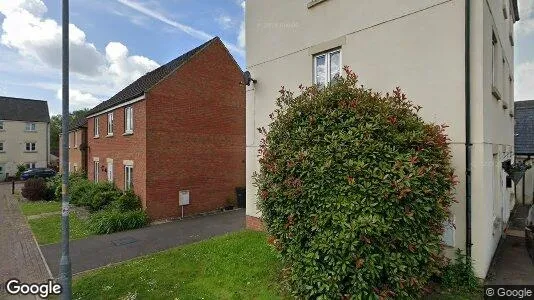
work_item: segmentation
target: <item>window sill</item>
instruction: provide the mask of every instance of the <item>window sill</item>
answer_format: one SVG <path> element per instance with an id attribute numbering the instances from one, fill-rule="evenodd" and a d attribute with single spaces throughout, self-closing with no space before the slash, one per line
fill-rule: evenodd
<path id="1" fill-rule="evenodd" d="M 38 153 L 38 151 L 24 151 L 24 153 Z"/>
<path id="2" fill-rule="evenodd" d="M 6 153 L 6 151 L 0 151 L 0 154 Z"/>
<path id="3" fill-rule="evenodd" d="M 123 136 L 128 136 L 133 135 L 133 131 L 131 132 L 127 132 L 123 133 Z"/>
<path id="4" fill-rule="evenodd" d="M 492 94 L 497 100 L 501 100 L 501 95 L 497 88 L 494 86 L 492 86 Z"/>
<path id="5" fill-rule="evenodd" d="M 115 136 L 113 134 L 109 134 L 105 137 L 108 138 Z"/>
<path id="6" fill-rule="evenodd" d="M 100 136 L 95 136 L 92 138 L 96 139 L 100 138 Z"/>
<path id="7" fill-rule="evenodd" d="M 309 2 L 308 3 L 307 5 L 308 9 L 309 9 L 323 2 L 328 1 L 326 0 L 313 0 Z"/>
<path id="8" fill-rule="evenodd" d="M 37 133 L 37 131 L 35 130 L 24 130 L 24 132 L 29 133 Z"/>

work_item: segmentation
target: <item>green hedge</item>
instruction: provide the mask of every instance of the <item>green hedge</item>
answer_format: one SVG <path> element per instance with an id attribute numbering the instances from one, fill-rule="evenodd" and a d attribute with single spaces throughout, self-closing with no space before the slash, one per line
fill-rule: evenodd
<path id="1" fill-rule="evenodd" d="M 108 209 L 92 214 L 89 219 L 88 224 L 91 231 L 96 234 L 107 234 L 122 231 L 140 228 L 146 226 L 148 223 L 148 216 L 143 210 L 123 211 L 115 209 Z"/>
<path id="2" fill-rule="evenodd" d="M 346 67 L 347 76 L 324 88 L 314 87 L 302 88 L 299 97 L 283 88 L 268 130 L 259 128 L 264 137 L 260 144 L 260 171 L 255 177 L 255 183 L 258 188 L 259 206 L 273 245 L 279 250 L 286 268 L 284 274 L 291 293 L 298 298 L 327 299 L 382 297 L 412 298 L 419 295 L 433 275 L 438 274 L 444 262 L 440 246 L 444 223 L 449 217 L 449 208 L 453 199 L 453 188 L 456 180 L 450 163 L 451 157 L 444 126 L 426 123 L 418 116 L 419 107 L 410 102 L 399 88 L 391 94 L 382 95 L 357 84 L 357 76 Z"/>

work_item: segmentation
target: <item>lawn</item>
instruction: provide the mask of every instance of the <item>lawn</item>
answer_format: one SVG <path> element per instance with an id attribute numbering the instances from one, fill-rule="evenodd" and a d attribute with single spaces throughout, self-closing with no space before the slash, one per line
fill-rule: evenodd
<path id="1" fill-rule="evenodd" d="M 55 215 L 46 217 L 27 220 L 37 241 L 41 245 L 59 243 L 61 240 L 61 215 Z M 70 240 L 85 238 L 91 234 L 85 222 L 77 217 L 75 213 L 70 213 Z"/>
<path id="2" fill-rule="evenodd" d="M 118 265 L 90 272 L 75 279 L 73 285 L 74 299 L 281 299 L 278 290 L 277 280 L 280 268 L 279 261 L 275 253 L 266 242 L 266 235 L 262 233 L 247 231 L 237 233 L 215 238 L 210 240 L 173 249 L 137 259 Z"/>
<path id="3" fill-rule="evenodd" d="M 25 216 L 29 216 L 38 215 L 45 213 L 60 212 L 61 210 L 61 204 L 60 202 L 50 201 L 49 202 L 43 201 L 39 201 L 37 202 L 21 202 L 20 205 L 22 212 Z"/>

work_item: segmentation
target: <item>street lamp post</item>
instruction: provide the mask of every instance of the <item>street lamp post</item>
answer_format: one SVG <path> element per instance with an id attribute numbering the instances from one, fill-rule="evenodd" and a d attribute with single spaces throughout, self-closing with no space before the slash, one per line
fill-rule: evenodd
<path id="1" fill-rule="evenodd" d="M 71 264 L 69 252 L 69 198 L 68 189 L 69 185 L 68 181 L 69 175 L 68 163 L 69 159 L 69 153 L 68 148 L 69 140 L 68 129 L 70 117 L 69 110 L 69 0 L 63 0 L 62 11 L 62 138 L 62 179 L 62 237 L 59 280 L 63 290 L 61 295 L 61 299 L 66 300 L 70 300 L 72 295 L 71 288 L 72 275 L 71 270 Z"/>

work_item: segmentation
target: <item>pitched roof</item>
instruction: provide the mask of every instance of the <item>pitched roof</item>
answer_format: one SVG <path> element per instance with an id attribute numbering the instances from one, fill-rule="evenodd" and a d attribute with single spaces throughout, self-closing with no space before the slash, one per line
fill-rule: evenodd
<path id="1" fill-rule="evenodd" d="M 49 112 L 48 107 L 48 102 L 41 100 L 37 100 L 17 98 L 0 96 L 0 120 L 28 121 L 41 122 L 49 122 L 50 120 Z"/>
<path id="2" fill-rule="evenodd" d="M 204 49 L 213 42 L 217 40 L 221 41 L 218 36 L 195 48 L 175 59 L 144 75 L 119 92 L 108 100 L 101 103 L 89 111 L 87 115 L 90 116 L 138 97 L 144 94 L 148 90 L 181 66 L 189 60 L 193 56 Z"/>
<path id="3" fill-rule="evenodd" d="M 86 119 L 84 115 L 84 117 L 79 118 L 75 123 L 71 124 L 69 128 L 69 132 L 72 131 L 82 128 L 86 128 L 88 123 L 87 117 Z"/>
<path id="4" fill-rule="evenodd" d="M 527 155 L 534 154 L 534 99 L 529 101 L 515 101 L 515 150 L 516 154 L 520 154 Z"/>

